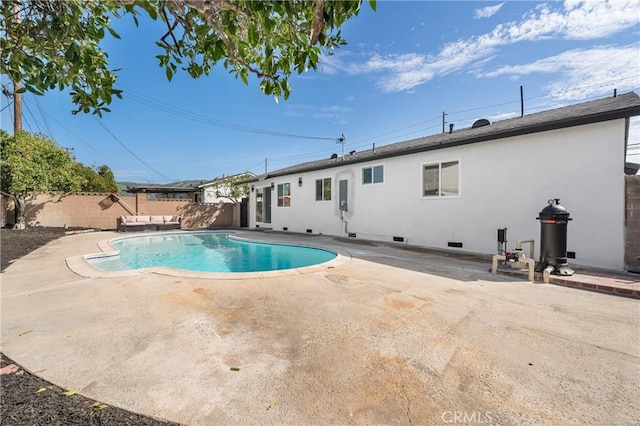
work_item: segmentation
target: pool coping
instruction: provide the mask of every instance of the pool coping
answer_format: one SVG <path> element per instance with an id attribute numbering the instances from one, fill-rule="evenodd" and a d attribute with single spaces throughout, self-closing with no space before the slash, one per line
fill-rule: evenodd
<path id="1" fill-rule="evenodd" d="M 295 246 L 320 249 L 335 253 L 336 257 L 326 262 L 304 267 L 270 271 L 250 272 L 214 272 L 194 271 L 168 267 L 155 267 L 121 271 L 105 271 L 92 266 L 87 260 L 93 257 L 105 257 L 118 255 L 119 251 L 111 243 L 116 240 L 147 236 L 151 234 L 141 232 L 113 238 L 102 240 L 97 243 L 100 252 L 68 257 L 65 261 L 68 268 L 77 275 L 88 278 L 101 278 L 130 277 L 151 274 L 188 278 L 193 278 L 221 280 L 236 280 L 256 278 L 270 278 L 300 275 L 337 267 L 349 261 L 352 257 L 350 253 L 345 250 L 327 247 L 322 245 L 301 245 L 295 244 Z M 153 236 L 177 234 L 209 232 L 213 233 L 222 231 L 182 231 L 154 232 Z M 243 231 L 223 231 L 234 235 L 239 240 L 264 244 L 265 242 L 241 236 Z M 289 245 L 294 244 L 268 243 L 270 244 Z"/>

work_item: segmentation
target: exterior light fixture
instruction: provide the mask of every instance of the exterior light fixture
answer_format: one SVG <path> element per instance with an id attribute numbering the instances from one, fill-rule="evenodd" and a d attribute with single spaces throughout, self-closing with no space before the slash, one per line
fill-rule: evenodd
<path id="1" fill-rule="evenodd" d="M 275 185 L 273 181 L 271 184 L 271 189 L 273 190 L 275 187 Z"/>
<path id="2" fill-rule="evenodd" d="M 255 189 L 253 184 L 252 186 L 251 184 L 251 192 L 253 193 Z"/>
<path id="3" fill-rule="evenodd" d="M 302 177 L 299 177 L 298 180 L 298 186 L 301 187 L 302 185 Z"/>

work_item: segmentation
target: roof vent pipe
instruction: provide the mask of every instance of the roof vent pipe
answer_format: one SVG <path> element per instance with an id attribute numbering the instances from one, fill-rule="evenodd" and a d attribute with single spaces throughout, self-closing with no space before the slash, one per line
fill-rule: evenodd
<path id="1" fill-rule="evenodd" d="M 451 134 L 453 132 L 454 124 L 452 123 L 450 124 L 449 125 L 449 134 Z"/>
<path id="2" fill-rule="evenodd" d="M 617 89 L 618 88 L 614 89 L 613 96 L 614 98 L 617 97 Z"/>
<path id="3" fill-rule="evenodd" d="M 373 153 L 375 153 L 375 143 L 373 143 L 372 150 Z"/>

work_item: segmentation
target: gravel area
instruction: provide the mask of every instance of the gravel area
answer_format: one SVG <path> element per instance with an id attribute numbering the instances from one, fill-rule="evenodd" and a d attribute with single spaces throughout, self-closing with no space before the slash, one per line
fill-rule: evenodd
<path id="1" fill-rule="evenodd" d="M 130 425 L 154 426 L 174 425 L 174 423 L 153 419 L 121 409 L 105 405 L 100 402 L 83 397 L 72 390 L 62 389 L 28 372 L 0 352 L 0 423 L 4 426 L 49 425 Z M 66 235 L 69 229 L 37 227 L 24 230 L 15 230 L 1 229 L 1 243 L 0 247 L 2 272 L 6 269 L 13 261 L 44 245 L 48 242 Z"/>

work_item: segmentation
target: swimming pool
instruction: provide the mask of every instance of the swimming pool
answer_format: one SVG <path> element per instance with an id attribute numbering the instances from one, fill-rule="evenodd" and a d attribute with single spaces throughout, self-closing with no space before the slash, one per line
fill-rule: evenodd
<path id="1" fill-rule="evenodd" d="M 86 256 L 86 260 L 93 266 L 104 271 L 123 271 L 156 267 L 167 267 L 185 270 L 205 272 L 254 272 L 275 271 L 305 267 L 330 261 L 337 257 L 336 253 L 328 250 L 312 247 L 267 243 L 239 239 L 228 233 L 207 231 L 205 232 L 186 232 L 122 238 L 111 241 L 111 245 L 118 250 L 119 254 Z"/>

